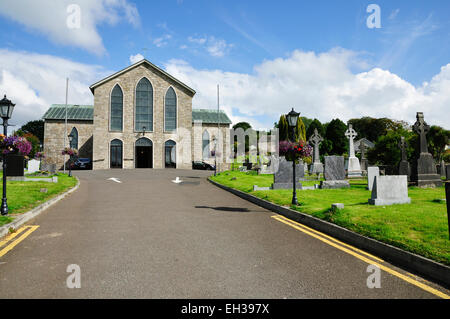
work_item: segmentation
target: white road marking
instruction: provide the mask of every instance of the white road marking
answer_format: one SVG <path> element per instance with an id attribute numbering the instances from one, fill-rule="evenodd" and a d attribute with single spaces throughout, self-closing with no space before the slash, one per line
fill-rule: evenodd
<path id="1" fill-rule="evenodd" d="M 118 183 L 123 183 L 117 178 L 111 177 L 113 178 L 110 178 L 107 180 L 111 180 Z"/>
<path id="2" fill-rule="evenodd" d="M 175 180 L 172 180 L 172 182 L 177 184 L 182 182 L 184 181 L 180 180 L 178 176 L 177 176 Z"/>

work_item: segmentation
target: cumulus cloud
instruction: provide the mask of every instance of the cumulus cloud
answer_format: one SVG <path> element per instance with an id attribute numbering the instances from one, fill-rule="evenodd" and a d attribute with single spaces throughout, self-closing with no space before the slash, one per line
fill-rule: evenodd
<path id="1" fill-rule="evenodd" d="M 28 121 L 41 118 L 51 104 L 65 104 L 65 97 L 66 77 L 69 77 L 69 87 L 68 102 L 72 104 L 93 104 L 93 96 L 89 89 L 90 85 L 112 73 L 111 71 L 106 71 L 100 66 L 84 64 L 53 56 L 23 52 L 19 52 L 0 49 L 0 95 L 4 94 L 16 104 L 11 123 L 16 125 L 15 130 Z"/>
<path id="2" fill-rule="evenodd" d="M 228 54 L 231 49 L 234 45 L 227 43 L 224 39 L 220 39 L 213 36 L 194 37 L 190 36 L 188 38 L 188 42 L 194 45 L 199 48 L 205 49 L 211 56 L 216 57 L 222 57 L 227 54 Z"/>
<path id="3" fill-rule="evenodd" d="M 311 52 L 295 51 L 286 58 L 280 58 L 266 61 L 254 67 L 254 72 L 250 74 L 215 70 L 200 70 L 181 60 L 170 60 L 165 67 L 169 73 L 197 90 L 193 105 L 199 107 L 216 108 L 216 85 L 220 84 L 221 105 L 229 114 L 251 119 L 261 128 L 270 128 L 279 115 L 288 111 L 293 107 L 307 117 L 328 121 L 334 118 L 339 118 L 345 121 L 351 118 L 364 116 L 387 117 L 414 123 L 416 111 L 424 112 L 427 123 L 449 127 L 450 117 L 448 110 L 450 103 L 450 64 L 443 66 L 439 74 L 433 77 L 430 82 L 417 87 L 389 71 L 378 68 L 374 68 L 364 72 L 352 72 L 352 69 L 361 65 L 357 53 L 341 49 L 334 49 L 327 52 L 318 54 Z"/>
<path id="4" fill-rule="evenodd" d="M 169 34 L 166 34 L 162 36 L 154 39 L 153 42 L 153 44 L 157 47 L 163 47 L 167 45 L 168 44 L 168 40 L 169 40 L 173 37 Z"/>
<path id="5" fill-rule="evenodd" d="M 144 56 L 141 54 L 139 53 L 135 55 L 131 55 L 129 58 L 131 64 L 137 63 L 138 62 L 144 59 Z"/>
<path id="6" fill-rule="evenodd" d="M 102 39 L 97 30 L 97 26 L 106 23 L 110 25 L 114 25 L 123 20 L 136 27 L 140 25 L 140 20 L 138 12 L 134 4 L 130 4 L 127 0 L 101 0 L 97 1 L 87 0 L 78 0 L 76 3 L 80 10 L 73 6 L 74 1 L 70 0 L 42 0 L 38 1 L 32 0 L 2 0 L 0 3 L 0 14 L 22 24 L 31 30 L 40 32 L 46 36 L 55 43 L 59 44 L 72 46 L 81 48 L 98 55 L 104 54 L 105 50 Z M 74 18 L 74 14 L 78 15 L 79 11 L 79 27 L 77 27 Z M 69 20 L 69 27 L 67 23 Z"/>

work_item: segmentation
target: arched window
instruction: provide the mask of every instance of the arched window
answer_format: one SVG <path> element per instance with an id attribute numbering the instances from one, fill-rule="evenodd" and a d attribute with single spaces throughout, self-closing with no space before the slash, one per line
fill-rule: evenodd
<path id="1" fill-rule="evenodd" d="M 70 142 L 70 148 L 74 149 L 78 149 L 78 132 L 76 128 L 74 126 L 70 134 L 72 136 L 72 140 Z"/>
<path id="2" fill-rule="evenodd" d="M 202 135 L 202 143 L 203 157 L 202 155 L 203 160 L 208 159 L 210 156 L 210 136 L 207 130 L 205 130 Z"/>
<path id="3" fill-rule="evenodd" d="M 117 84 L 112 91 L 111 96 L 110 119 L 110 129 L 113 131 L 122 131 L 123 123 L 123 94 L 122 90 L 118 84 Z"/>
<path id="4" fill-rule="evenodd" d="M 171 86 L 167 91 L 165 98 L 165 131 L 170 132 L 176 130 L 177 114 L 177 100 L 176 95 L 174 90 Z"/>
<path id="5" fill-rule="evenodd" d="M 172 167 L 170 168 L 175 168 L 176 166 L 176 144 L 174 141 L 170 140 L 169 140 L 165 142 L 165 167 L 167 168 Z"/>
<path id="6" fill-rule="evenodd" d="M 150 82 L 147 78 L 142 78 L 139 82 L 136 88 L 135 118 L 135 131 L 153 131 L 153 90 L 152 86 Z"/>
<path id="7" fill-rule="evenodd" d="M 113 168 L 122 168 L 122 163 L 123 145 L 122 141 L 117 139 L 115 139 L 111 141 L 110 146 L 110 167 Z"/>

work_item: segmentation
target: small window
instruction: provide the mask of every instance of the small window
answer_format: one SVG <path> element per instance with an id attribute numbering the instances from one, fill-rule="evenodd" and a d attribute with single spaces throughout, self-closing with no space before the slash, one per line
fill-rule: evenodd
<path id="1" fill-rule="evenodd" d="M 72 137 L 72 141 L 70 141 L 70 148 L 74 149 L 78 149 L 78 132 L 76 128 L 74 126 L 70 134 Z"/>
<path id="2" fill-rule="evenodd" d="M 202 135 L 202 140 L 203 160 L 210 158 L 210 136 L 207 130 L 205 130 Z"/>

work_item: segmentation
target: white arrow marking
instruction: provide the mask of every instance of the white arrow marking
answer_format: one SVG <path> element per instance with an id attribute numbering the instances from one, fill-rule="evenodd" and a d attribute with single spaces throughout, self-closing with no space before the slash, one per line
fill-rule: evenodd
<path id="1" fill-rule="evenodd" d="M 117 178 L 111 177 L 113 178 L 110 178 L 107 180 L 111 180 L 118 183 L 123 183 Z"/>
<path id="2" fill-rule="evenodd" d="M 180 180 L 178 176 L 177 176 L 175 180 L 173 180 L 171 181 L 177 184 L 182 182 L 182 180 Z"/>

